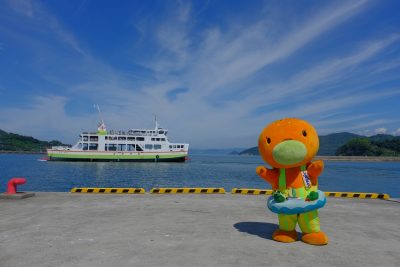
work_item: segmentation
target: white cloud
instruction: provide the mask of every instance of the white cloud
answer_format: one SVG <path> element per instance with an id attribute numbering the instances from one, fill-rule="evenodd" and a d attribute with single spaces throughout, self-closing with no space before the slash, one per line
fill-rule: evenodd
<path id="1" fill-rule="evenodd" d="M 33 4 L 31 0 L 7 0 L 8 5 L 15 11 L 29 17 L 33 17 L 34 13 L 34 9 Z"/>
<path id="2" fill-rule="evenodd" d="M 19 23 L 17 28 L 22 29 L 29 33 L 29 37 L 33 32 L 37 32 L 51 36 L 55 36 L 58 41 L 66 45 L 81 55 L 88 56 L 82 48 L 75 37 L 62 25 L 55 15 L 53 15 L 40 1 L 22 0 L 6 0 L 10 8 L 22 16 L 7 16 L 9 20 L 9 23 Z M 32 35 L 36 37 L 35 34 Z"/>
<path id="3" fill-rule="evenodd" d="M 10 132 L 31 136 L 43 140 L 52 140 L 57 139 L 71 144 L 75 142 L 77 134 L 82 130 L 95 130 L 98 121 L 98 117 L 95 111 L 89 115 L 76 116 L 72 117 L 65 112 L 65 107 L 69 99 L 62 96 L 51 95 L 45 97 L 41 96 L 35 97 L 32 101 L 31 105 L 27 106 L 23 109 L 15 108 L 2 108 L 0 111 L 0 129 Z"/>
<path id="4" fill-rule="evenodd" d="M 382 127 L 380 128 L 375 129 L 375 133 L 378 134 L 385 134 L 387 131 L 387 129 Z"/>
<path id="5" fill-rule="evenodd" d="M 400 128 L 398 128 L 394 133 L 394 135 L 399 136 L 400 136 Z"/>
<path id="6" fill-rule="evenodd" d="M 189 20 L 191 11 L 191 1 L 185 0 L 178 0 L 178 12 L 179 20 L 183 22 L 187 22 Z"/>

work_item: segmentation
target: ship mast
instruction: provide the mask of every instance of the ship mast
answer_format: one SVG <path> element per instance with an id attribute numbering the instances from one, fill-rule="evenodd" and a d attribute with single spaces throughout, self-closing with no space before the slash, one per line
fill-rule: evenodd
<path id="1" fill-rule="evenodd" d="M 158 124 L 157 117 L 155 114 L 155 129 L 157 132 L 159 125 Z"/>
<path id="2" fill-rule="evenodd" d="M 107 133 L 106 126 L 103 119 L 100 108 L 98 104 L 96 104 L 95 103 L 94 108 L 96 108 L 99 114 L 100 120 L 100 122 L 98 128 L 98 133 L 101 134 L 105 134 Z"/>

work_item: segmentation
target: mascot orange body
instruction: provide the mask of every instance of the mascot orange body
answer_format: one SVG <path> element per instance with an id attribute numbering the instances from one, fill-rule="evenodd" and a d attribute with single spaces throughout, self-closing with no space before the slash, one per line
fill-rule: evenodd
<path id="1" fill-rule="evenodd" d="M 273 190 L 281 194 L 274 196 L 278 202 L 283 202 L 289 197 L 300 198 L 306 200 L 313 200 L 318 197 L 318 177 L 323 170 L 323 162 L 319 160 L 311 162 L 312 158 L 316 155 L 319 147 L 319 142 L 317 133 L 313 127 L 307 122 L 303 120 L 292 118 L 286 118 L 272 123 L 265 128 L 260 135 L 259 140 L 259 151 L 264 161 L 274 168 L 269 170 L 263 166 L 257 167 L 256 171 L 259 176 L 271 184 Z M 279 214 L 279 228 L 273 234 L 273 239 L 282 242 L 293 242 L 297 240 L 296 224 L 298 224 L 303 234 L 302 241 L 314 245 L 326 245 L 328 242 L 328 238 L 320 229 L 318 210 L 314 210 L 297 214 Z M 309 180 L 305 181 L 304 176 Z"/>

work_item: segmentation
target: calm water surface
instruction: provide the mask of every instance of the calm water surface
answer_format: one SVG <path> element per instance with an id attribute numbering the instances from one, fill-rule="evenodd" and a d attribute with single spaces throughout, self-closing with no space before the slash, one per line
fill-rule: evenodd
<path id="1" fill-rule="evenodd" d="M 60 191 L 65 192 L 74 187 L 142 187 L 148 190 L 154 187 L 222 187 L 230 191 L 233 187 L 249 188 L 269 188 L 270 186 L 255 174 L 255 168 L 259 165 L 264 165 L 261 159 L 255 156 L 211 155 L 190 155 L 191 160 L 184 163 L 133 163 L 103 162 L 42 162 L 37 160 L 44 155 L 0 154 L 0 191 L 5 191 L 8 179 L 12 177 L 25 177 L 29 181 L 19 189 L 29 191 Z M 400 197 L 400 162 L 338 162 L 326 161 L 324 173 L 319 178 L 320 189 L 324 191 L 349 191 L 387 193 L 394 197 Z"/>

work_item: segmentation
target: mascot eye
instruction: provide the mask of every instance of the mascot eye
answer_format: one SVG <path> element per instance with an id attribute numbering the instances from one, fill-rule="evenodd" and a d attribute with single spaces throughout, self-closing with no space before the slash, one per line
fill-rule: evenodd
<path id="1" fill-rule="evenodd" d="M 269 138 L 267 138 L 267 143 L 270 144 L 271 143 L 271 139 Z"/>
<path id="2" fill-rule="evenodd" d="M 306 130 L 304 130 L 303 129 L 302 134 L 305 138 L 307 135 L 307 134 Z"/>

